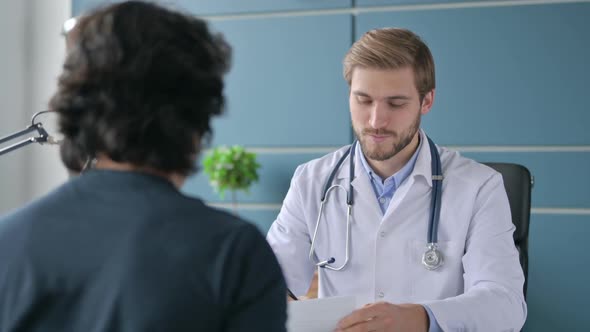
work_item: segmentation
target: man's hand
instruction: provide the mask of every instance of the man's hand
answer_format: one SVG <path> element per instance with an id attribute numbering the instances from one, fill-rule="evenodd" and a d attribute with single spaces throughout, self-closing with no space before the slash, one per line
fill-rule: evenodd
<path id="1" fill-rule="evenodd" d="M 385 302 L 370 304 L 360 309 L 356 310 L 349 315 L 343 318 L 338 324 L 336 331 L 357 332 L 365 331 L 402 332 L 408 331 L 427 332 L 429 324 L 428 320 L 428 316 L 423 306 L 415 304 L 405 304 L 397 305 Z"/>

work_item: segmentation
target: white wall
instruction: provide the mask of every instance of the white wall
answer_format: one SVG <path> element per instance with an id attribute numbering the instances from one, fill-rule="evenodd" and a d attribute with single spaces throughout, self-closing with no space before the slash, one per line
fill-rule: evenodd
<path id="1" fill-rule="evenodd" d="M 0 137 L 25 128 L 29 123 L 31 115 L 37 111 L 46 109 L 48 100 L 55 88 L 57 78 L 65 52 L 63 39 L 60 35 L 61 25 L 70 15 L 70 0 L 0 0 L 0 44 L 3 48 L 0 52 Z M 65 180 L 67 176 L 65 170 L 59 161 L 57 148 L 50 146 L 31 145 L 0 157 L 0 215 L 24 204 L 46 192 Z M 54 119 L 47 117 L 40 119 L 50 132 L 54 131 Z"/>
<path id="2" fill-rule="evenodd" d="M 27 34 L 29 38 L 28 49 L 28 71 L 26 76 L 28 80 L 27 85 L 29 89 L 26 97 L 25 106 L 32 113 L 47 109 L 47 104 L 51 96 L 55 92 L 57 81 L 65 55 L 65 41 L 61 33 L 62 23 L 71 16 L 71 0 L 28 0 L 28 27 Z M 30 175 L 26 199 L 36 198 L 62 183 L 67 177 L 67 173 L 60 160 L 57 146 L 43 145 L 36 145 L 30 149 L 29 166 Z M 56 133 L 55 115 L 49 115 L 39 118 L 49 133 Z"/>
<path id="3" fill-rule="evenodd" d="M 25 15 L 25 3 L 21 1 L 0 0 L 0 44 L 3 48 L 0 52 L 0 138 L 25 127 L 24 101 L 25 79 L 25 26 L 22 22 Z M 26 152 L 21 150 L 0 156 L 0 214 L 20 204 L 25 200 L 27 189 L 24 184 L 26 174 L 23 168 L 26 158 Z"/>

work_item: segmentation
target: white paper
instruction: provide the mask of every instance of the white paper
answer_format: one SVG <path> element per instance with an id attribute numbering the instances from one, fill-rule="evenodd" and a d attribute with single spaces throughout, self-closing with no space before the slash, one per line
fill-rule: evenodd
<path id="1" fill-rule="evenodd" d="M 354 296 L 343 296 L 341 297 L 331 297 L 327 298 L 293 301 L 288 302 L 288 309 L 287 332 L 333 332 L 338 322 L 353 311 L 356 307 L 356 301 Z"/>

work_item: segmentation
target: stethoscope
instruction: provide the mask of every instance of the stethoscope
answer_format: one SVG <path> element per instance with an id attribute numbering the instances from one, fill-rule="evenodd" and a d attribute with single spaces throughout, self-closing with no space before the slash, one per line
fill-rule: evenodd
<path id="1" fill-rule="evenodd" d="M 347 151 L 338 161 L 336 165 L 330 174 L 324 186 L 322 194 L 320 207 L 309 253 L 309 259 L 318 267 L 338 271 L 342 270 L 347 264 L 349 260 L 350 234 L 350 226 L 353 202 L 353 196 L 352 181 L 354 174 L 354 153 L 357 143 L 356 139 Z M 344 262 L 339 266 L 332 266 L 336 259 L 332 256 L 327 260 L 320 261 L 315 259 L 315 245 L 318 231 L 324 207 L 330 192 L 336 188 L 340 188 L 346 192 L 347 213 L 346 222 L 346 234 L 345 257 Z M 442 182 L 443 178 L 442 174 L 440 157 L 437 149 L 433 141 L 427 136 L 431 154 L 432 182 L 432 197 L 426 249 L 422 257 L 422 263 L 427 270 L 435 270 L 442 266 L 444 262 L 443 253 L 438 249 L 437 242 L 437 231 L 440 215 L 440 210 L 442 191 Z M 349 179 L 348 190 L 341 185 L 332 185 L 333 180 L 344 161 L 348 156 L 350 165 L 349 169 L 350 175 Z"/>

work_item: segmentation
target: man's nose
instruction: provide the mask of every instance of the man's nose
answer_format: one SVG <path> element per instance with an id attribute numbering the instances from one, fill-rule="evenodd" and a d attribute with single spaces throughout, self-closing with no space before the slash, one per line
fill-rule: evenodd
<path id="1" fill-rule="evenodd" d="M 375 102 L 372 106 L 370 111 L 370 115 L 369 124 L 373 129 L 379 129 L 386 128 L 388 124 L 389 120 L 389 116 L 388 111 L 385 106 L 379 102 Z"/>

